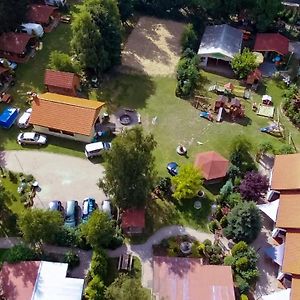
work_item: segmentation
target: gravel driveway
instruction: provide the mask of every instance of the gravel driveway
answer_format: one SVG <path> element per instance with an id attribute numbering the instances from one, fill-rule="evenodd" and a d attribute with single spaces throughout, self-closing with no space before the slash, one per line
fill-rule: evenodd
<path id="1" fill-rule="evenodd" d="M 89 160 L 63 155 L 38 151 L 6 151 L 0 160 L 0 165 L 14 172 L 22 172 L 25 174 L 32 174 L 37 180 L 41 189 L 37 193 L 35 200 L 35 207 L 47 208 L 50 201 L 56 199 L 64 202 L 71 199 L 78 200 L 80 205 L 83 199 L 90 196 L 96 199 L 98 205 L 105 199 L 105 195 L 97 186 L 98 179 L 103 176 L 104 169 L 102 165 L 98 164 L 92 164 Z"/>

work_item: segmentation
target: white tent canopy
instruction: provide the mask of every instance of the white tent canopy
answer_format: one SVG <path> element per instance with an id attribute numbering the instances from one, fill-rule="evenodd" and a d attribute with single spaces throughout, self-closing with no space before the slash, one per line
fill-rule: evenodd
<path id="1" fill-rule="evenodd" d="M 290 296 L 291 290 L 290 288 L 284 290 L 276 292 L 273 293 L 268 295 L 262 296 L 262 300 L 290 300 Z"/>
<path id="2" fill-rule="evenodd" d="M 278 199 L 274 201 L 269 203 L 258 205 L 256 206 L 275 222 L 276 222 L 278 207 L 279 207 L 279 199 Z"/>

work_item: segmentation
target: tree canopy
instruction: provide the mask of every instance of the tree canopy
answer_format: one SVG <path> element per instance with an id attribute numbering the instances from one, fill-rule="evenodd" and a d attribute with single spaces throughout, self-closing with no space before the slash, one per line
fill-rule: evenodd
<path id="1" fill-rule="evenodd" d="M 256 57 L 254 53 L 252 52 L 247 48 L 246 48 L 240 53 L 236 54 L 233 58 L 231 62 L 231 66 L 234 72 L 238 77 L 239 79 L 243 79 L 245 78 L 253 71 L 258 67 L 258 65 L 256 61 Z"/>
<path id="2" fill-rule="evenodd" d="M 99 210 L 95 210 L 92 214 L 87 223 L 81 225 L 82 234 L 85 236 L 87 241 L 92 247 L 95 250 L 101 249 L 103 247 L 107 247 L 110 243 L 115 233 L 115 230 L 112 222 L 109 218 L 108 214 Z"/>
<path id="3" fill-rule="evenodd" d="M 33 243 L 51 243 L 55 241 L 57 235 L 60 231 L 63 224 L 63 219 L 59 211 L 53 211 L 38 209 L 32 209 L 30 210 L 25 210 L 20 216 L 18 221 L 18 225 L 22 233 L 23 237 L 26 242 Z"/>
<path id="4" fill-rule="evenodd" d="M 55 50 L 50 53 L 50 54 L 48 67 L 53 70 L 61 71 L 66 72 L 77 73 L 79 70 L 78 66 L 74 63 L 72 61 L 70 56 L 69 55 L 56 50 Z"/>
<path id="5" fill-rule="evenodd" d="M 259 210 L 256 206 L 254 202 L 240 202 L 234 207 L 227 217 L 228 224 L 224 231 L 225 235 L 230 238 L 231 238 L 235 241 L 244 241 L 250 243 L 255 240 L 261 229 L 261 218 Z"/>
<path id="6" fill-rule="evenodd" d="M 173 186 L 174 184 L 175 190 L 172 196 L 178 200 L 194 198 L 200 190 L 202 186 L 203 182 L 203 180 L 201 176 L 200 171 L 193 166 L 191 165 L 183 165 L 179 170 L 179 174 L 171 178 Z"/>
<path id="7" fill-rule="evenodd" d="M 156 145 L 153 137 L 151 134 L 145 135 L 140 127 L 136 127 L 122 133 L 113 140 L 111 149 L 104 156 L 106 163 L 106 171 L 103 180 L 99 180 L 99 187 L 103 189 L 106 194 L 112 197 L 112 201 L 121 208 L 136 207 L 143 207 L 148 196 L 154 184 L 155 173 L 154 172 L 154 157 L 152 153 Z"/>

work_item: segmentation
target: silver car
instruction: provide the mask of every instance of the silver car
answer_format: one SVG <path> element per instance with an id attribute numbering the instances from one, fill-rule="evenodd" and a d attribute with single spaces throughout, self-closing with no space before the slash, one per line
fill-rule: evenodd
<path id="1" fill-rule="evenodd" d="M 47 140 L 46 136 L 40 134 L 35 132 L 23 132 L 25 133 L 20 133 L 17 138 L 18 145 L 19 144 L 21 145 L 28 144 L 42 145 L 46 144 Z"/>

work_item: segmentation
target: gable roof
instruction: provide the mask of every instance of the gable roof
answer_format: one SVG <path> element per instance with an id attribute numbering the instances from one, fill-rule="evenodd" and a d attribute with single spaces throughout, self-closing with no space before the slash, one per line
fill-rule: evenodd
<path id="1" fill-rule="evenodd" d="M 240 30 L 225 24 L 221 25 L 206 26 L 198 52 L 199 55 L 207 55 L 216 53 L 220 53 L 230 59 L 232 59 L 235 54 L 240 53 L 241 49 L 243 34 Z"/>
<path id="2" fill-rule="evenodd" d="M 93 128 L 96 119 L 99 115 L 101 108 L 106 104 L 98 101 L 67 96 L 51 93 L 45 93 L 38 96 L 32 103 L 32 113 L 30 119 L 30 124 L 80 134 L 89 136 Z"/>
<path id="3" fill-rule="evenodd" d="M 276 223 L 276 227 L 281 228 L 287 229 L 288 228 L 296 229 L 300 229 L 300 193 L 298 194 L 281 194 L 280 196 L 279 205 L 277 213 Z"/>
<path id="4" fill-rule="evenodd" d="M 52 6 L 42 5 L 30 5 L 28 9 L 26 14 L 26 18 L 28 22 L 39 23 L 39 24 L 48 23 L 50 17 L 53 13 L 53 12 L 57 10 L 56 8 Z"/>
<path id="5" fill-rule="evenodd" d="M 198 153 L 195 159 L 194 166 L 202 171 L 202 173 L 203 177 L 207 180 L 216 179 L 224 177 L 228 171 L 229 161 L 223 157 L 218 153 L 214 151 L 210 151 L 208 152 Z"/>
<path id="6" fill-rule="evenodd" d="M 295 190 L 300 189 L 300 153 L 296 153 L 298 154 L 276 155 L 275 158 L 274 165 L 272 173 L 271 184 L 271 188 L 277 190 L 283 191 L 284 190 Z"/>
<path id="7" fill-rule="evenodd" d="M 46 85 L 58 87 L 68 89 L 73 89 L 74 86 L 79 78 L 77 74 L 69 72 L 65 72 L 47 69 L 45 72 L 45 76 L 44 83 Z"/>
<path id="8" fill-rule="evenodd" d="M 289 39 L 288 39 L 279 33 L 261 33 L 257 34 L 255 43 L 254 47 L 254 51 L 273 51 L 278 53 L 279 54 L 284 55 L 288 54 L 289 50 Z"/>
<path id="9" fill-rule="evenodd" d="M 233 300 L 235 299 L 231 266 L 209 265 L 202 265 L 199 259 L 190 258 L 168 257 L 156 257 L 153 258 L 153 280 L 153 293 L 160 299 L 170 299 L 174 300 L 191 299 L 198 299 L 213 300 L 217 299 L 228 300 Z"/>
<path id="10" fill-rule="evenodd" d="M 292 279 L 291 292 L 290 299 L 288 300 L 296 300 L 300 299 L 300 276 L 295 277 L 294 275 Z"/>
<path id="11" fill-rule="evenodd" d="M 122 214 L 122 220 L 121 227 L 124 228 L 133 227 L 140 228 L 144 228 L 145 226 L 145 209 L 126 209 Z"/>
<path id="12" fill-rule="evenodd" d="M 25 261 L 21 262 L 12 264 L 4 263 L 0 272 L 0 282 L 3 289 L 4 296 L 8 299 L 19 300 L 31 300 L 32 295 L 37 277 L 38 272 L 40 264 L 40 261 Z"/>
<path id="13" fill-rule="evenodd" d="M 294 232 L 288 231 L 286 234 L 284 258 L 282 268 L 282 272 L 300 275 L 300 232 Z"/>
<path id="14" fill-rule="evenodd" d="M 0 50 L 9 52 L 17 54 L 22 54 L 26 48 L 27 45 L 30 40 L 34 36 L 31 36 L 26 33 L 20 33 L 11 32 L 7 33 L 2 33 L 0 37 Z"/>

